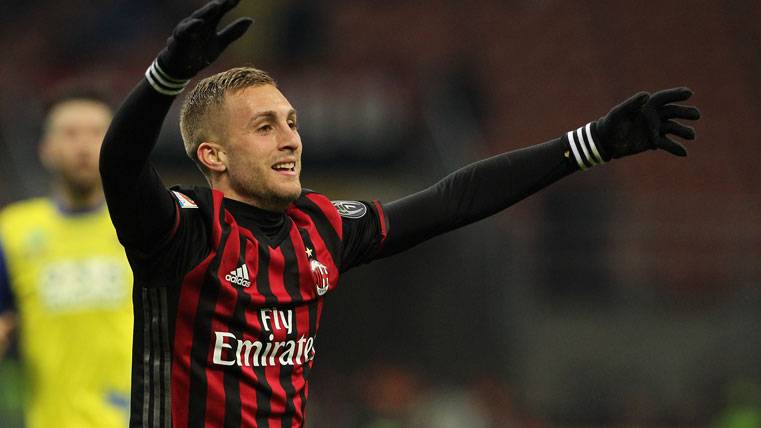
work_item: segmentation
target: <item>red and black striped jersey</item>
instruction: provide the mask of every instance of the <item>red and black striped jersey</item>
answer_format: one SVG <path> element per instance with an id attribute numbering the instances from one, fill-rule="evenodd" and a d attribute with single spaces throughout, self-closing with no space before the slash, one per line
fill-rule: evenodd
<path id="1" fill-rule="evenodd" d="M 126 249 L 135 275 L 134 299 L 135 313 L 131 426 L 162 427 L 303 427 L 309 377 L 316 351 L 315 343 L 325 296 L 336 287 L 340 273 L 371 260 L 378 254 L 386 235 L 386 224 L 382 207 L 378 202 L 331 201 L 321 194 L 305 191 L 286 211 L 284 224 L 274 236 L 264 233 L 219 192 L 204 188 L 174 189 L 178 212 L 175 229 L 156 252 L 147 255 Z"/>

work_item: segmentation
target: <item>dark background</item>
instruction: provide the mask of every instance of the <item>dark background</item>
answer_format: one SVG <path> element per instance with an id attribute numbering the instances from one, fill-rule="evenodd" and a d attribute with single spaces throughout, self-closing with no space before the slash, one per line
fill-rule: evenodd
<path id="1" fill-rule="evenodd" d="M 761 427 L 761 246 L 761 2 L 746 0 L 698 1 L 439 0 L 413 1 L 243 1 L 233 15 L 252 15 L 257 21 L 252 30 L 203 75 L 245 63 L 271 71 L 300 114 L 304 153 L 303 184 L 337 199 L 379 199 L 386 202 L 428 186 L 450 171 L 483 157 L 552 139 L 606 113 L 610 107 L 638 91 L 685 85 L 695 90 L 693 101 L 704 113 L 685 160 L 654 151 L 574 175 L 499 215 L 347 274 L 325 307 L 308 407 L 311 427 L 713 427 L 740 428 Z M 109 90 L 116 103 L 126 95 L 163 45 L 174 24 L 203 2 L 174 0 L 54 1 L 2 0 L 0 18 L 0 204 L 49 192 L 48 179 L 35 156 L 45 96 L 74 80 L 96 82 Z M 155 156 L 166 182 L 201 183 L 201 176 L 183 154 L 174 108 Z M 11 358 L 0 364 L 0 426 L 16 426 L 19 412 L 18 362 Z"/>

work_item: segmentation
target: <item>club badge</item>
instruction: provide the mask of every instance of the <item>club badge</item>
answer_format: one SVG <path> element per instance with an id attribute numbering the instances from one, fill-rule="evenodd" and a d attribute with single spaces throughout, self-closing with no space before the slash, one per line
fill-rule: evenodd
<path id="1" fill-rule="evenodd" d="M 330 285 L 329 280 L 329 276 L 327 267 L 316 259 L 311 259 L 310 264 L 312 275 L 316 288 L 317 294 L 322 297 L 328 290 Z"/>

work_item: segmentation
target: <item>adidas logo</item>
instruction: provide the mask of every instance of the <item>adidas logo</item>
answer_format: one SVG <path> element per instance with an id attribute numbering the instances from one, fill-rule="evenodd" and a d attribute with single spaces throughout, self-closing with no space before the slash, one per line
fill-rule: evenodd
<path id="1" fill-rule="evenodd" d="M 241 266 L 227 274 L 225 277 L 226 280 L 233 284 L 242 285 L 240 286 L 248 287 L 252 284 L 249 279 L 249 273 L 246 264 L 242 264 Z"/>

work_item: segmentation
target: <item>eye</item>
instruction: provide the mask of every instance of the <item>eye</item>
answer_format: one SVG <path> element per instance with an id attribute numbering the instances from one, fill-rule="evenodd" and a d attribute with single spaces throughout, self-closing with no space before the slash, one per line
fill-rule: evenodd
<path id="1" fill-rule="evenodd" d="M 288 123 L 289 127 L 294 130 L 298 129 L 298 125 L 296 121 L 297 120 L 289 120 Z"/>
<path id="2" fill-rule="evenodd" d="M 263 124 L 257 128 L 257 132 L 263 133 L 267 133 L 271 131 L 272 131 L 273 127 L 269 124 Z"/>

